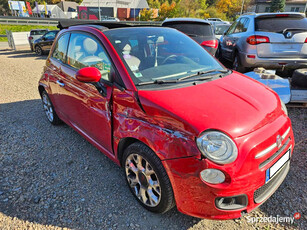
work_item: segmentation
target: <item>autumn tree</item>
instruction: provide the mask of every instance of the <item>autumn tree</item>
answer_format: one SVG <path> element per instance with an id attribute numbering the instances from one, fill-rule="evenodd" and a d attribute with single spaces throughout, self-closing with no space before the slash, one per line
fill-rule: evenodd
<path id="1" fill-rule="evenodd" d="M 143 21 L 148 21 L 152 19 L 153 14 L 153 10 L 152 9 L 148 9 L 144 8 L 146 9 L 141 10 L 140 15 L 140 20 Z"/>
<path id="2" fill-rule="evenodd" d="M 176 17 L 176 3 L 174 2 L 173 1 L 170 5 L 167 0 L 166 2 L 165 2 L 160 6 L 159 11 L 159 18 L 157 18 L 161 21 L 162 21 L 166 18 L 171 18 Z"/>
<path id="3" fill-rule="evenodd" d="M 273 12 L 279 12 L 277 11 L 283 12 L 285 7 L 285 0 L 272 0 L 270 9 L 272 13 Z"/>

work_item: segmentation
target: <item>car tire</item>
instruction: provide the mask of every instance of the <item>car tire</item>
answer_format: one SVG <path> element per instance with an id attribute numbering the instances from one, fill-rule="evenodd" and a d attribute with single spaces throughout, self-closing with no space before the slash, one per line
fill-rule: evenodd
<path id="1" fill-rule="evenodd" d="M 292 84 L 299 87 L 307 88 L 307 68 L 303 69 L 299 69 L 295 70 L 292 76 Z"/>
<path id="2" fill-rule="evenodd" d="M 141 205 L 151 212 L 160 213 L 164 213 L 172 209 L 175 205 L 175 201 L 171 184 L 165 169 L 162 164 L 160 159 L 158 157 L 149 147 L 142 143 L 138 142 L 132 144 L 125 150 L 122 163 L 124 171 L 126 177 L 126 181 L 130 190 L 135 197 Z"/>
<path id="3" fill-rule="evenodd" d="M 243 67 L 241 64 L 240 58 L 238 54 L 238 52 L 236 52 L 233 59 L 233 70 L 243 73 L 245 73 L 247 70 L 247 68 Z"/>
<path id="4" fill-rule="evenodd" d="M 43 51 L 41 47 L 37 45 L 35 48 L 35 53 L 40 56 L 44 55 L 43 54 Z"/>
<path id="5" fill-rule="evenodd" d="M 41 95 L 42 102 L 43 104 L 43 108 L 45 112 L 45 114 L 49 122 L 54 125 L 58 125 L 62 123 L 61 119 L 60 119 L 56 113 L 53 105 L 46 91 L 43 91 Z"/>

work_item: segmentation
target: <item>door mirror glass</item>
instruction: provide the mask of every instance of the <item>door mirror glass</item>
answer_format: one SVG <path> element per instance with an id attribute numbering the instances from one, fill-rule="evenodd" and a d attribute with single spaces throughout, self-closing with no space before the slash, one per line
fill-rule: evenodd
<path id="1" fill-rule="evenodd" d="M 81 82 L 88 83 L 92 83 L 99 82 L 101 78 L 101 72 L 95 67 L 86 67 L 77 71 L 76 75 L 76 79 L 80 81 Z"/>

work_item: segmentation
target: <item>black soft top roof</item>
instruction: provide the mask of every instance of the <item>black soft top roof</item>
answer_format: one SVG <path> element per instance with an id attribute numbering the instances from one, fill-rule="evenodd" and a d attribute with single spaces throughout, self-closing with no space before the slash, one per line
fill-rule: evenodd
<path id="1" fill-rule="evenodd" d="M 69 19 L 65 20 L 60 20 L 57 27 L 61 30 L 64 29 L 71 27 L 69 26 L 86 25 L 92 25 L 101 26 L 105 27 L 109 29 L 126 27 L 130 27 L 133 25 L 129 25 L 125 23 L 115 22 L 94 21 L 88 20 L 80 20 L 72 19 Z"/>

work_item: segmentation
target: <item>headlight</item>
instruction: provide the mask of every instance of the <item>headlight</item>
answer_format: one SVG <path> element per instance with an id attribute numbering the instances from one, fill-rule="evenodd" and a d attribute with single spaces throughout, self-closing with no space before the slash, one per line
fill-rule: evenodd
<path id="1" fill-rule="evenodd" d="M 281 104 L 282 108 L 282 109 L 285 113 L 288 117 L 288 112 L 286 106 L 282 100 L 280 99 Z"/>
<path id="2" fill-rule="evenodd" d="M 227 164 L 232 162 L 236 160 L 238 154 L 238 150 L 234 142 L 226 135 L 220 132 L 216 131 L 206 131 L 208 132 L 204 132 L 201 136 L 197 138 L 196 142 L 199 149 L 205 157 L 216 163 L 223 164 Z"/>

